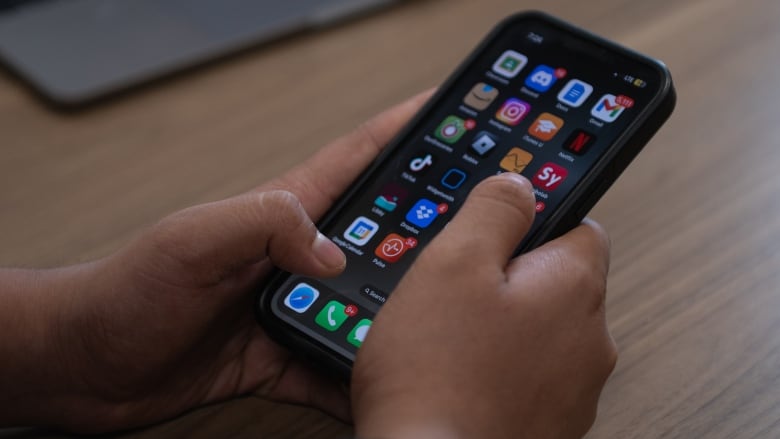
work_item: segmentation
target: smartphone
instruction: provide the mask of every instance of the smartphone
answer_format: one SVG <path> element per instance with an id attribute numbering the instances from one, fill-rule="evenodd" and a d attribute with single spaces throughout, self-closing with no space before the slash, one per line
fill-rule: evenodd
<path id="1" fill-rule="evenodd" d="M 275 339 L 301 354 L 346 376 L 375 316 L 417 256 L 457 212 L 472 188 L 481 180 L 501 172 L 521 173 L 532 182 L 537 201 L 535 222 L 517 250 L 517 254 L 531 250 L 575 227 L 671 114 L 676 101 L 669 70 L 661 63 L 540 12 L 526 12 L 509 17 L 497 26 L 419 112 L 319 224 L 320 230 L 342 248 L 347 257 L 347 268 L 338 278 L 319 279 L 279 272 L 256 298 L 257 319 Z M 477 234 L 491 231 L 474 229 Z"/>

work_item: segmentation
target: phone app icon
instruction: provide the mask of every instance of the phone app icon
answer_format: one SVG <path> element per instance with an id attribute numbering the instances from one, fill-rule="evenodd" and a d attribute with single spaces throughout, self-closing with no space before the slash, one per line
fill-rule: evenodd
<path id="1" fill-rule="evenodd" d="M 408 190 L 398 184 L 390 183 L 383 187 L 379 195 L 374 201 L 374 205 L 385 211 L 390 212 L 394 211 L 397 207 L 408 195 Z"/>
<path id="2" fill-rule="evenodd" d="M 496 118 L 500 121 L 511 126 L 515 126 L 521 122 L 529 113 L 531 109 L 531 105 L 517 98 L 509 98 L 496 113 Z"/>
<path id="3" fill-rule="evenodd" d="M 557 82 L 556 69 L 546 65 L 538 65 L 525 80 L 525 86 L 535 91 L 542 93 L 547 91 Z"/>
<path id="4" fill-rule="evenodd" d="M 558 95 L 558 99 L 559 101 L 572 107 L 580 107 L 587 99 L 593 91 L 593 86 L 578 79 L 571 79 L 564 87 Z"/>
<path id="5" fill-rule="evenodd" d="M 408 166 L 408 170 L 416 174 L 422 174 L 426 172 L 435 162 L 435 158 L 431 153 L 426 153 L 421 155 L 413 157 L 410 161 Z"/>
<path id="6" fill-rule="evenodd" d="M 385 261 L 391 263 L 397 262 L 408 250 L 417 247 L 418 241 L 412 237 L 406 238 L 400 235 L 391 232 L 375 249 L 375 255 Z"/>
<path id="7" fill-rule="evenodd" d="M 497 146 L 498 142 L 498 136 L 486 131 L 480 131 L 474 139 L 471 145 L 471 150 L 481 156 L 486 156 Z"/>
<path id="8" fill-rule="evenodd" d="M 520 174 L 530 163 L 533 157 L 532 154 L 517 147 L 511 149 L 507 155 L 502 159 L 499 165 L 504 170 Z"/>
<path id="9" fill-rule="evenodd" d="M 564 125 L 564 120 L 547 112 L 540 115 L 531 126 L 528 131 L 528 134 L 542 141 L 548 141 L 552 139 Z"/>
<path id="10" fill-rule="evenodd" d="M 408 212 L 405 218 L 407 221 L 416 226 L 421 228 L 425 228 L 431 225 L 438 215 L 441 208 L 439 204 L 427 199 L 420 199 Z"/>
<path id="11" fill-rule="evenodd" d="M 572 153 L 579 155 L 584 155 L 596 141 L 596 136 L 583 130 L 576 130 L 566 140 L 563 145 L 564 149 Z"/>
<path id="12" fill-rule="evenodd" d="M 600 98 L 591 111 L 592 116 L 609 123 L 613 122 L 623 113 L 625 109 L 633 105 L 633 100 L 624 96 L 619 97 L 611 94 L 607 94 Z"/>
<path id="13" fill-rule="evenodd" d="M 438 139 L 449 144 L 453 144 L 459 140 L 464 135 L 468 129 L 465 120 L 456 116 L 451 115 L 444 119 L 436 129 L 434 136 Z"/>
<path id="14" fill-rule="evenodd" d="M 555 189 L 566 179 L 568 172 L 566 169 L 552 162 L 548 162 L 537 171 L 532 180 L 532 183 L 536 186 L 547 191 L 551 191 Z"/>
<path id="15" fill-rule="evenodd" d="M 376 233 L 378 231 L 379 227 L 377 223 L 365 217 L 361 216 L 361 217 L 356 218 L 343 234 L 343 237 L 354 244 L 361 246 L 365 245 Z"/>
<path id="16" fill-rule="evenodd" d="M 319 291 L 315 288 L 308 284 L 301 282 L 294 287 L 286 297 L 284 301 L 285 306 L 294 311 L 302 314 L 310 308 L 319 296 Z"/>
<path id="17" fill-rule="evenodd" d="M 456 168 L 452 168 L 444 174 L 441 180 L 441 184 L 446 188 L 451 190 L 455 190 L 462 186 L 468 176 L 466 172 L 462 170 Z"/>
<path id="18" fill-rule="evenodd" d="M 325 329 L 332 332 L 337 330 L 346 321 L 349 316 L 345 311 L 347 306 L 335 300 L 331 300 L 326 305 L 317 315 L 315 318 L 315 322 L 320 326 Z"/>
<path id="19" fill-rule="evenodd" d="M 347 337 L 347 341 L 351 344 L 359 348 L 362 344 L 366 337 L 372 324 L 372 321 L 368 319 L 361 319 L 358 323 L 350 332 Z"/>
<path id="20" fill-rule="evenodd" d="M 528 61 L 526 56 L 512 50 L 506 50 L 493 65 L 492 70 L 496 73 L 507 78 L 513 78 L 524 68 Z"/>
<path id="21" fill-rule="evenodd" d="M 463 100 L 464 104 L 477 110 L 485 110 L 495 99 L 499 93 L 498 89 L 488 84 L 480 82 L 473 87 Z"/>

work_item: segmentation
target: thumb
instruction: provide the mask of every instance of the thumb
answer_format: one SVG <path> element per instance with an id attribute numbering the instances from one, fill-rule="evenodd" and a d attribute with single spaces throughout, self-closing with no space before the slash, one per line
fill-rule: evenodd
<path id="1" fill-rule="evenodd" d="M 519 174 L 511 173 L 504 173 L 484 180 L 474 188 L 459 211 L 446 227 L 429 246 L 445 254 L 460 254 L 464 251 L 473 254 L 478 254 L 479 260 L 505 266 L 522 239 L 528 232 L 535 218 L 535 199 L 531 183 Z M 464 244 L 470 248 L 464 249 Z"/>
<path id="2" fill-rule="evenodd" d="M 296 197 L 290 192 L 278 190 L 258 193 L 249 193 L 224 200 L 193 207 L 174 214 L 161 221 L 151 232 L 151 236 L 141 241 L 150 241 L 155 249 L 172 262 L 180 264 L 183 269 L 205 282 L 218 282 L 236 270 L 261 261 L 267 257 L 277 266 L 288 271 L 314 276 L 333 276 L 342 271 L 346 263 L 345 255 L 337 246 L 319 232 Z"/>

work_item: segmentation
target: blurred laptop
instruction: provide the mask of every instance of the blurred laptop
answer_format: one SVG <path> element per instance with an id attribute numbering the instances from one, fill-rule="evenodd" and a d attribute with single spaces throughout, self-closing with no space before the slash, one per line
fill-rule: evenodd
<path id="1" fill-rule="evenodd" d="M 0 60 L 42 95 L 57 104 L 64 106 L 78 106 L 128 88 L 296 31 L 328 25 L 342 19 L 392 3 L 398 0 L 0 0 Z"/>

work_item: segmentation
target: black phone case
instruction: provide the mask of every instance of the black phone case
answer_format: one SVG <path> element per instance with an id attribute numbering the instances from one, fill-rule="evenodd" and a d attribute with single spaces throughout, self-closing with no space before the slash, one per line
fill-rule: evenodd
<path id="1" fill-rule="evenodd" d="M 466 72 L 480 54 L 488 47 L 505 28 L 527 19 L 535 19 L 608 50 L 632 58 L 656 69 L 663 81 L 658 93 L 648 105 L 641 116 L 636 118 L 582 179 L 533 238 L 525 242 L 517 249 L 516 254 L 524 253 L 564 234 L 579 224 L 590 210 L 626 168 L 672 113 L 676 102 L 676 96 L 670 73 L 663 63 L 590 33 L 542 12 L 530 11 L 512 15 L 499 23 L 444 83 L 415 116 L 401 131 L 341 198 L 334 205 L 318 224 L 320 228 L 325 227 L 335 219 L 358 191 L 383 165 L 385 161 L 395 149 L 405 144 L 407 138 L 451 90 L 457 79 Z M 352 362 L 312 339 L 305 334 L 274 316 L 271 310 L 271 300 L 289 274 L 278 270 L 269 282 L 258 295 L 255 308 L 257 320 L 274 339 L 306 359 L 324 367 L 344 379 L 348 379 L 351 372 Z"/>

